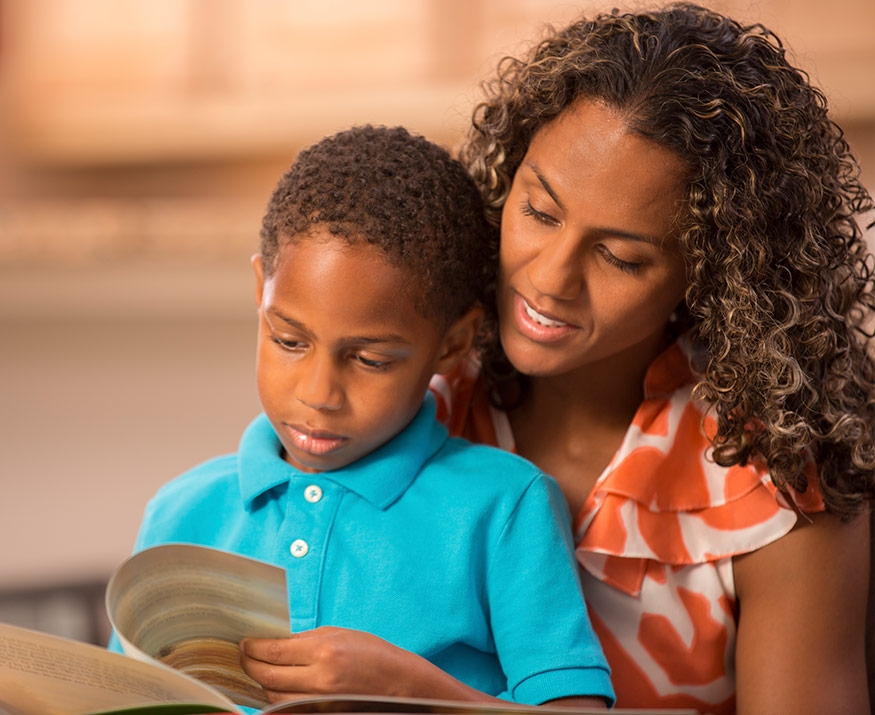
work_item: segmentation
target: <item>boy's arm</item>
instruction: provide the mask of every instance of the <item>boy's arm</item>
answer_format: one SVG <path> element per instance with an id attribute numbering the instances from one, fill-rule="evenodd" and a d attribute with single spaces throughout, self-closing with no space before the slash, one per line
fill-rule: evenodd
<path id="1" fill-rule="evenodd" d="M 347 693 L 482 702 L 507 703 L 464 684 L 420 656 L 395 646 L 376 636 L 361 631 L 325 626 L 283 639 L 246 639 L 241 644 L 241 661 L 247 674 L 262 685 L 272 703 L 300 697 Z M 554 699 L 550 704 L 584 708 L 604 708 L 606 703 L 602 697 Z"/>
<path id="2" fill-rule="evenodd" d="M 347 693 L 462 700 L 503 702 L 463 684 L 421 656 L 395 646 L 376 636 L 365 632 L 329 626 L 323 626 L 310 631 L 301 632 L 282 639 L 245 639 L 241 644 L 241 661 L 247 674 L 263 686 L 272 703 L 297 697 Z"/>
<path id="3" fill-rule="evenodd" d="M 590 623 L 579 577 L 579 567 L 575 556 L 568 504 L 555 481 L 542 475 L 533 480 L 508 519 L 490 556 L 487 582 L 490 623 L 497 653 L 508 680 L 508 695 L 516 702 L 530 703 L 545 702 L 566 697 L 599 697 L 612 704 L 615 699 L 606 658 Z"/>

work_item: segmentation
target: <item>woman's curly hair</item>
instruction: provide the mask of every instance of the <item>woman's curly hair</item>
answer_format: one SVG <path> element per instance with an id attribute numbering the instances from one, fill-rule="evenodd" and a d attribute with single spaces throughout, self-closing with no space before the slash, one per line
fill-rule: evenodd
<path id="1" fill-rule="evenodd" d="M 806 490 L 806 462 L 815 461 L 827 509 L 848 518 L 874 498 L 875 478 L 875 369 L 867 348 L 873 321 L 873 264 L 858 220 L 873 210 L 873 201 L 859 180 L 859 168 L 838 126 L 827 115 L 827 100 L 802 71 L 789 64 L 779 38 L 759 24 L 747 26 L 695 5 L 673 4 L 655 12 L 601 14 L 552 32 L 521 59 L 503 58 L 496 77 L 484 84 L 486 99 L 475 108 L 472 127 L 459 155 L 482 189 L 491 221 L 496 225 L 516 171 L 535 133 L 580 98 L 603 102 L 620 112 L 630 130 L 674 152 L 688 165 L 689 177 L 680 240 L 689 274 L 682 328 L 690 328 L 708 356 L 694 395 L 712 405 L 717 422 L 713 459 L 723 466 L 764 458 L 777 487 Z M 496 340 L 484 356 L 484 366 L 493 383 L 508 368 Z"/>
<path id="2" fill-rule="evenodd" d="M 275 187 L 262 220 L 261 253 L 266 275 L 272 275 L 280 249 L 287 243 L 299 240 L 318 228 L 352 243 L 363 241 L 380 248 L 390 263 L 406 271 L 416 308 L 423 316 L 441 319 L 448 325 L 477 303 L 483 303 L 485 287 L 494 282 L 495 263 L 488 252 L 497 232 L 485 217 L 483 201 L 475 182 L 448 150 L 402 128 L 364 125 L 353 127 L 324 138 L 302 151 Z"/>

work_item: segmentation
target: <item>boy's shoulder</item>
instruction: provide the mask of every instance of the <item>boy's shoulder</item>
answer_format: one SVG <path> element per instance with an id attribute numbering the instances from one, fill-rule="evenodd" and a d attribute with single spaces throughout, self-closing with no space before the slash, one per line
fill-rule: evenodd
<path id="1" fill-rule="evenodd" d="M 443 447 L 435 456 L 432 462 L 443 467 L 464 478 L 470 479 L 472 474 L 476 474 L 478 479 L 494 479 L 506 488 L 515 482 L 523 487 L 540 480 L 551 480 L 535 464 L 516 454 L 490 445 L 473 443 L 462 437 L 448 437 Z"/>
<path id="2" fill-rule="evenodd" d="M 530 518 L 545 518 L 550 521 L 567 517 L 567 506 L 557 482 L 531 462 L 516 454 L 491 446 L 473 443 L 459 437 L 450 437 L 418 474 L 416 489 L 425 494 L 432 505 L 451 503 L 454 511 L 459 509 L 458 498 L 462 494 L 466 510 L 489 515 L 488 522 L 502 524 L 524 513 Z"/>
<path id="3" fill-rule="evenodd" d="M 219 490 L 226 486 L 238 487 L 238 454 L 230 453 L 211 458 L 191 468 L 162 485 L 152 499 L 177 499 L 188 494 Z"/>
<path id="4" fill-rule="evenodd" d="M 473 442 L 463 437 L 457 436 L 448 436 L 444 450 L 455 458 L 464 459 L 488 460 L 497 464 L 504 464 L 514 467 L 537 470 L 534 464 L 517 454 L 492 445 Z"/>
<path id="5" fill-rule="evenodd" d="M 192 543 L 213 544 L 217 531 L 224 522 L 245 513 L 245 506 L 241 494 L 236 455 L 230 454 L 214 458 L 200 464 L 163 484 L 147 503 L 138 538 L 139 547 L 174 541 Z"/>

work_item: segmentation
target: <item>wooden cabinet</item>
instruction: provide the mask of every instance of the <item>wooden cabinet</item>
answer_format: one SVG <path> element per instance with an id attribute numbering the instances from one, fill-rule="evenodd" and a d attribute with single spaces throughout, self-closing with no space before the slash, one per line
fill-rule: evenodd
<path id="1" fill-rule="evenodd" d="M 402 123 L 440 141 L 453 142 L 464 128 L 481 79 L 499 56 L 535 36 L 543 22 L 565 23 L 578 11 L 617 5 L 590 1 L 573 4 L 541 0 L 265 0 L 253 4 L 236 0 L 7 0 L 3 1 L 2 89 L 5 100 L 5 133 L 23 159 L 51 166 L 129 164 L 245 159 L 288 154 L 302 144 L 355 122 Z M 713 7 L 772 26 L 833 98 L 837 117 L 853 124 L 875 122 L 875 2 L 868 0 L 761 0 L 754 9 L 740 0 L 714 0 Z"/>

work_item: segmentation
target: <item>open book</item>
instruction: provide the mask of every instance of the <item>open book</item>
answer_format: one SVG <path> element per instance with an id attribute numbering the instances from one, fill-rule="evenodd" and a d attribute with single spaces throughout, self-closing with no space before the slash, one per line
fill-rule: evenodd
<path id="1" fill-rule="evenodd" d="M 257 709 L 269 705 L 263 691 L 240 667 L 238 644 L 243 637 L 284 637 L 290 632 L 285 571 L 279 567 L 246 557 L 206 547 L 174 543 L 147 549 L 128 558 L 113 574 L 106 589 L 107 614 L 126 656 L 85 644 L 0 623 L 0 715 L 70 715 L 101 712 L 129 712 L 124 708 L 151 707 L 141 712 L 177 713 L 240 712 L 239 705 Z"/>
<path id="2" fill-rule="evenodd" d="M 0 715 L 190 715 L 210 713 L 244 714 L 241 704 L 264 713 L 443 713 L 449 715 L 562 715 L 604 711 L 505 705 L 467 704 L 459 702 L 341 695 L 300 700 L 269 706 L 260 688 L 244 674 L 238 662 L 237 643 L 245 636 L 279 637 L 290 633 L 284 570 L 266 563 L 204 547 L 185 545 L 165 545 L 142 551 L 124 562 L 112 577 L 107 588 L 107 612 L 127 655 L 111 652 L 97 646 L 0 623 Z M 633 712 L 614 709 L 613 713 Z"/>
<path id="3" fill-rule="evenodd" d="M 261 687 L 247 676 L 240 666 L 238 644 L 243 637 L 283 637 L 291 633 L 285 571 L 276 566 L 239 555 L 197 545 L 171 544 L 146 549 L 128 558 L 110 578 L 106 593 L 107 614 L 124 651 L 129 656 L 148 662 L 159 661 L 210 685 L 238 705 L 261 709 L 268 704 Z"/>
<path id="4" fill-rule="evenodd" d="M 244 712 L 216 689 L 156 661 L 146 662 L 108 651 L 97 646 L 0 623 L 0 715 L 203 715 L 209 713 L 240 715 Z M 290 701 L 264 708 L 259 713 L 430 713 L 449 715 L 578 715 L 602 713 L 647 715 L 643 710 L 598 710 L 482 704 L 434 700 L 339 695 Z M 686 712 L 661 710 L 658 715 Z"/>

